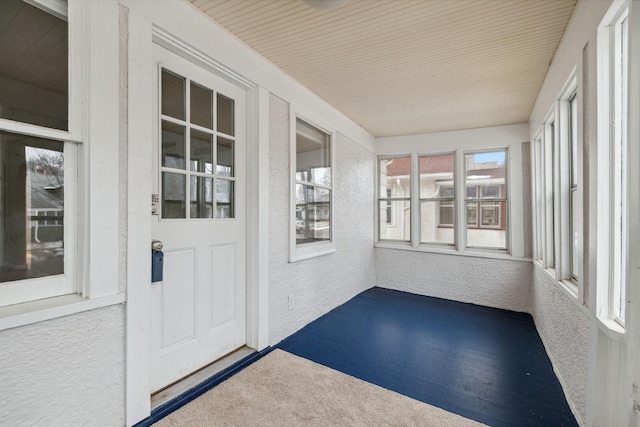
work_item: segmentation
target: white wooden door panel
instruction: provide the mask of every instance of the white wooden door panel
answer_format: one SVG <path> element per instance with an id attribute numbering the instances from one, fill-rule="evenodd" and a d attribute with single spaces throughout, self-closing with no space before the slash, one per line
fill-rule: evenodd
<path id="1" fill-rule="evenodd" d="M 152 217 L 152 237 L 164 243 L 164 281 L 152 283 L 151 372 L 151 392 L 156 391 L 246 344 L 246 123 L 246 93 L 240 88 L 206 70 L 159 46 L 154 46 L 155 59 L 158 63 L 158 80 L 155 149 L 153 163 L 155 180 L 153 184 L 154 192 L 160 195 L 160 214 Z"/>

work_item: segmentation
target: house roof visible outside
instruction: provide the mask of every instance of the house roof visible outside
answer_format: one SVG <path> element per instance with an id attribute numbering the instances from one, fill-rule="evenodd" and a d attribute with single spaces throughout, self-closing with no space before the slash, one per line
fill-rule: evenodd
<path id="1" fill-rule="evenodd" d="M 521 123 L 527 121 L 537 95 L 576 4 L 576 0 L 349 0 L 345 6 L 332 10 L 316 10 L 301 0 L 188 0 L 238 38 L 377 137 L 393 136 Z"/>

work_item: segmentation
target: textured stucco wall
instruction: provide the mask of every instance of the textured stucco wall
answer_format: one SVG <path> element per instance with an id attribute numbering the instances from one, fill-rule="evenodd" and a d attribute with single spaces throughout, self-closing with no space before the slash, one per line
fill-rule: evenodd
<path id="1" fill-rule="evenodd" d="M 119 426 L 124 424 L 124 306 L 117 305 L 0 332 L 0 426 Z"/>
<path id="2" fill-rule="evenodd" d="M 551 277 L 538 265 L 534 265 L 534 283 L 532 289 L 532 314 L 538 331 L 544 343 L 570 405 L 580 424 L 584 424 L 587 397 L 587 387 L 588 379 L 590 323 L 588 318 L 559 286 L 557 282 Z"/>
<path id="3" fill-rule="evenodd" d="M 376 248 L 376 266 L 377 286 L 430 296 L 522 312 L 530 312 L 531 263 L 527 261 L 517 261 L 412 251 L 384 248 Z"/>
<path id="4" fill-rule="evenodd" d="M 373 192 L 374 156 L 372 152 L 337 133 L 334 195 L 335 205 L 334 233 L 337 251 L 332 254 L 292 263 L 288 262 L 289 248 L 289 104 L 272 95 L 270 101 L 270 167 L 269 292 L 269 340 L 271 345 L 276 343 L 325 313 L 374 285 L 373 248 Z M 288 309 L 288 295 L 294 295 L 294 309 Z"/>

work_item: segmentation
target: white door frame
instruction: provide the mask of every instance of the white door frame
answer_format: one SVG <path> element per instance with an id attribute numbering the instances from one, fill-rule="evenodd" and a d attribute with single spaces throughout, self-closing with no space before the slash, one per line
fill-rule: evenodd
<path id="1" fill-rule="evenodd" d="M 150 416 L 150 388 L 149 384 L 151 285 L 151 183 L 153 178 L 151 165 L 153 137 L 153 116 L 157 110 L 153 103 L 153 92 L 157 86 L 156 71 L 152 53 L 154 42 L 244 89 L 247 94 L 247 277 L 247 345 L 257 350 L 268 347 L 268 195 L 269 183 L 268 166 L 269 92 L 255 84 L 167 32 L 155 27 L 151 22 L 136 14 L 120 15 L 128 30 L 127 57 L 120 59 L 127 63 L 126 70 L 128 85 L 126 116 L 128 122 L 126 171 L 127 177 L 127 258 L 126 350 L 125 389 L 126 425 L 130 426 Z"/>

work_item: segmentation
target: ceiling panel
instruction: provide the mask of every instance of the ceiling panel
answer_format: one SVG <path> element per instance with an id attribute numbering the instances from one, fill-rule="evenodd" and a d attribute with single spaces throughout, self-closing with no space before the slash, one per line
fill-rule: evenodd
<path id="1" fill-rule="evenodd" d="M 301 0 L 189 0 L 198 8 L 266 58 L 376 136 L 390 136 L 526 122 L 546 73 L 576 4 L 576 0 L 351 0 L 342 8 L 326 11 L 314 9 Z"/>

